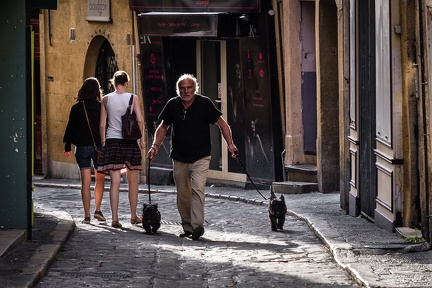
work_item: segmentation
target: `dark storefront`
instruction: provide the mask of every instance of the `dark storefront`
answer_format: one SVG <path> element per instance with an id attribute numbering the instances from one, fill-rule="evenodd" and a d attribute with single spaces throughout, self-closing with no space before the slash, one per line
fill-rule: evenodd
<path id="1" fill-rule="evenodd" d="M 274 18 L 268 12 L 272 7 L 264 7 L 259 1 L 235 0 L 203 1 L 190 1 L 130 0 L 131 9 L 136 12 L 139 33 L 142 82 L 149 142 L 152 142 L 155 129 L 159 123 L 158 115 L 168 99 L 176 95 L 175 82 L 182 73 L 193 73 L 199 80 L 199 93 L 210 97 L 221 111 L 232 128 L 234 141 L 240 152 L 240 156 L 252 178 L 258 182 L 280 181 L 282 177 L 281 160 L 282 142 L 276 62 L 274 31 Z M 209 177 L 224 180 L 246 181 L 245 174 L 237 160 L 230 157 L 226 148 L 226 144 L 220 134 L 218 127 L 214 126 L 212 130 L 212 157 Z M 152 162 L 153 169 L 170 171 L 172 165 L 169 157 L 170 138 L 168 133 L 157 157 Z"/>

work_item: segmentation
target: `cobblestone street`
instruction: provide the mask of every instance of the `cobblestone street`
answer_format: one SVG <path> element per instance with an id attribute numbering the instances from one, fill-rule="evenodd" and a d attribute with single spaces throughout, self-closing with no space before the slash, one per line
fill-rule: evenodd
<path id="1" fill-rule="evenodd" d="M 83 210 L 79 190 L 67 188 L 38 188 L 34 192 L 35 212 L 63 211 L 72 216 L 77 226 L 71 237 L 60 252 L 52 265 L 37 287 L 358 287 L 345 270 L 334 263 L 328 250 L 317 238 L 304 221 L 288 215 L 283 232 L 272 232 L 267 214 L 267 207 L 222 199 L 206 198 L 206 217 L 205 234 L 197 241 L 177 237 L 182 231 L 173 193 L 162 193 L 152 194 L 152 202 L 158 203 L 162 216 L 162 225 L 157 235 L 146 235 L 142 227 L 129 224 L 129 206 L 126 192 L 120 192 L 120 222 L 124 225 L 122 230 L 110 227 L 111 219 L 109 204 L 109 192 L 105 193 L 102 209 L 108 221 L 100 223 L 93 219 L 91 224 L 81 224 Z M 139 207 L 148 200 L 148 194 L 139 194 Z"/>

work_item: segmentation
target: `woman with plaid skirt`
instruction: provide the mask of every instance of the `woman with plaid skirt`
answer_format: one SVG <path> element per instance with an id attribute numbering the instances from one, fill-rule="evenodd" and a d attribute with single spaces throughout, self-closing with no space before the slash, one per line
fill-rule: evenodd
<path id="1" fill-rule="evenodd" d="M 130 220 L 131 224 L 137 224 L 142 223 L 142 218 L 136 215 L 138 196 L 138 171 L 141 171 L 141 162 L 142 160 L 141 151 L 144 147 L 144 140 L 142 136 L 139 140 L 124 140 L 122 134 L 122 125 L 121 116 L 125 114 L 130 98 L 132 94 L 126 92 L 129 81 L 129 75 L 123 71 L 117 71 L 114 75 L 112 81 L 115 91 L 104 96 L 102 100 L 100 123 L 100 134 L 103 151 L 97 171 L 110 175 L 111 182 L 110 189 L 110 198 L 112 217 L 112 227 L 117 228 L 122 228 L 122 224 L 119 221 L 118 211 L 119 205 L 119 192 L 121 180 L 121 170 L 127 168 L 127 175 L 130 210 Z M 140 128 L 143 132 L 143 118 L 140 107 L 139 99 L 137 95 L 133 95 L 133 108 Z"/>

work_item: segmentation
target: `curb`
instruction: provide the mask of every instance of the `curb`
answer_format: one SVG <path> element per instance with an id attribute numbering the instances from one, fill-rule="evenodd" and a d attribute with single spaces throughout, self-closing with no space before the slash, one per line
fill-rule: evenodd
<path id="1" fill-rule="evenodd" d="M 75 222 L 69 214 L 62 212 L 62 219 L 56 214 L 45 211 L 40 213 L 42 215 L 46 215 L 55 218 L 57 222 L 57 225 L 51 233 L 53 243 L 41 245 L 36 252 L 28 262 L 27 268 L 23 269 L 21 273 L 23 277 L 27 287 L 35 287 L 46 273 L 49 268 L 55 260 L 58 254 L 70 237 L 76 227 Z"/>
<path id="2" fill-rule="evenodd" d="M 344 264 L 339 258 L 338 251 L 340 250 L 351 251 L 351 245 L 347 244 L 343 245 L 333 245 L 323 234 L 315 225 L 310 219 L 295 212 L 288 209 L 287 214 L 297 218 L 305 222 L 308 226 L 322 243 L 328 248 L 332 257 L 336 264 L 349 273 L 349 275 L 353 278 L 356 283 L 363 287 L 370 287 L 368 283 L 360 276 L 358 272 L 349 265 Z"/>

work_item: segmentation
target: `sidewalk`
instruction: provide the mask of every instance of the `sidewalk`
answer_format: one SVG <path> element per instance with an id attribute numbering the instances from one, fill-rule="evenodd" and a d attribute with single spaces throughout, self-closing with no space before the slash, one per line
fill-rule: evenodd
<path id="1" fill-rule="evenodd" d="M 288 208 L 288 214 L 304 220 L 316 235 L 328 248 L 335 262 L 352 276 L 357 283 L 365 287 L 432 287 L 432 252 L 428 251 L 411 253 L 407 251 L 424 250 L 421 245 L 412 245 L 404 243 L 403 239 L 395 234 L 384 231 L 363 218 L 346 215 L 344 210 L 339 207 L 339 193 L 324 194 L 318 193 L 309 193 L 305 194 L 284 195 Z M 28 268 L 22 272 L 27 287 L 31 287 L 38 282 L 55 258 L 58 252 L 74 230 L 75 225 L 72 219 L 62 216 L 40 214 L 35 217 L 34 230 L 43 235 L 52 235 L 36 249 L 34 254 L 28 261 Z M 223 199 L 229 201 L 240 201 L 253 205 L 267 206 L 268 201 L 263 199 L 256 190 L 247 190 L 225 186 L 211 186 L 206 189 L 207 197 Z M 10 254 L 4 252 L 19 245 L 28 245 L 28 241 L 23 238 L 23 231 L 2 230 L 0 234 L 0 255 L 4 258 Z M 80 189 L 80 181 L 42 179 L 33 181 L 36 187 L 64 187 Z M 152 191 L 160 193 L 175 193 L 175 186 L 160 186 L 152 185 Z M 147 185 L 140 184 L 140 193 L 148 193 Z M 127 186 L 122 184 L 121 191 L 127 191 Z M 267 197 L 269 192 L 261 190 L 262 194 Z M 289 227 L 290 223 L 286 221 L 285 226 Z"/>

